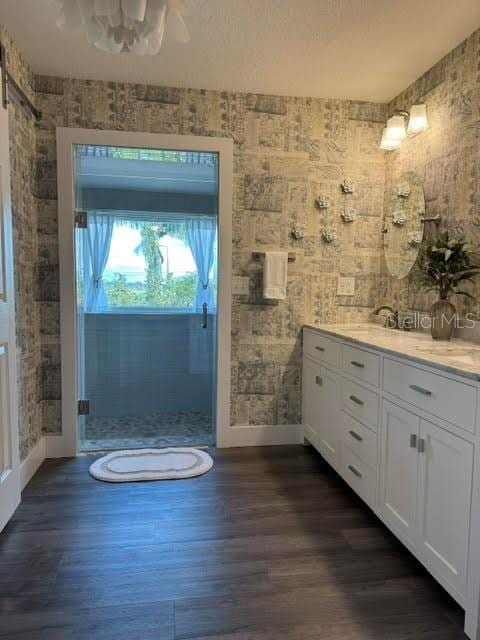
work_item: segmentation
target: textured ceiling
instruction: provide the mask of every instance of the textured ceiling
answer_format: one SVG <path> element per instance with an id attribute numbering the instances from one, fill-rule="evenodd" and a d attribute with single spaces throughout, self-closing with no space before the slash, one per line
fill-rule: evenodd
<path id="1" fill-rule="evenodd" d="M 88 45 L 80 33 L 60 31 L 55 25 L 57 0 L 0 0 L 0 20 L 11 33 L 37 73 L 52 75 L 223 90 L 236 90 L 291 95 L 386 101 L 395 96 L 480 25 L 480 0 L 188 0 L 194 13 L 187 19 L 192 39 L 188 44 L 177 43 L 167 36 L 159 55 L 152 58 L 140 58 L 103 53 Z"/>

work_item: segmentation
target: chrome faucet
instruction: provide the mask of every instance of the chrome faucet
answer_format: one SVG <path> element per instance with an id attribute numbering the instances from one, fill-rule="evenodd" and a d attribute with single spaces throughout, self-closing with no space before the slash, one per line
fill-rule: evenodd
<path id="1" fill-rule="evenodd" d="M 385 317 L 384 327 L 394 329 L 400 329 L 399 318 L 399 310 L 396 311 L 391 307 L 387 305 L 382 305 L 374 311 L 374 315 L 378 315 L 380 311 L 385 310 L 389 312 Z"/>

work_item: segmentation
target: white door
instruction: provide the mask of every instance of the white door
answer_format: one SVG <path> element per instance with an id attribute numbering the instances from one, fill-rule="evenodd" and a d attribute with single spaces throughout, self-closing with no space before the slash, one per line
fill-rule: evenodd
<path id="1" fill-rule="evenodd" d="M 339 458 L 339 447 L 341 428 L 340 422 L 341 416 L 341 399 L 340 380 L 339 376 L 322 367 L 319 383 L 319 408 L 318 431 L 321 449 L 322 454 L 326 459 L 334 468 L 338 468 Z"/>
<path id="2" fill-rule="evenodd" d="M 413 414 L 387 401 L 383 402 L 381 433 L 382 448 L 380 478 L 380 508 L 386 521 L 405 544 L 411 548 L 415 545 L 416 500 L 418 479 L 418 459 L 417 444 L 420 426 L 420 419 Z"/>
<path id="3" fill-rule="evenodd" d="M 4 527 L 20 502 L 20 485 L 17 418 L 16 369 L 14 303 L 12 223 L 11 217 L 8 112 L 2 105 L 4 96 L 0 95 L 0 532 Z"/>
<path id="4" fill-rule="evenodd" d="M 423 420 L 421 424 L 419 445 L 419 479 L 417 505 L 417 549 L 426 564 L 442 577 L 455 592 L 464 596 L 466 592 L 466 577 L 473 466 L 473 445 L 435 425 Z"/>

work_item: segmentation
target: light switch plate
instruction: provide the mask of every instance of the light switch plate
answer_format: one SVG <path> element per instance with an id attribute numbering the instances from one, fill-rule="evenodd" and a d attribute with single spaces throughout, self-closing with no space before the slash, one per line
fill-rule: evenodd
<path id="1" fill-rule="evenodd" d="M 355 289 L 355 277 L 338 277 L 337 284 L 337 295 L 350 296 L 354 295 Z"/>
<path id="2" fill-rule="evenodd" d="M 232 291 L 233 295 L 249 295 L 249 277 L 235 276 L 232 283 Z"/>

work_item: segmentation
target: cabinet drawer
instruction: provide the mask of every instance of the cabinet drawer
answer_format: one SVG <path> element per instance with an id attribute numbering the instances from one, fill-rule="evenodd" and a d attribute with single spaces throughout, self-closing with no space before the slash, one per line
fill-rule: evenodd
<path id="1" fill-rule="evenodd" d="M 385 358 L 384 363 L 383 386 L 386 391 L 422 409 L 459 427 L 474 433 L 475 429 L 476 401 L 476 389 L 472 386 L 408 365 Z"/>
<path id="2" fill-rule="evenodd" d="M 346 373 L 358 378 L 378 388 L 379 381 L 380 361 L 379 356 L 357 348 L 343 345 L 342 350 L 342 368 Z"/>
<path id="3" fill-rule="evenodd" d="M 304 354 L 321 362 L 329 364 L 337 368 L 340 366 L 341 350 L 340 344 L 322 335 L 304 330 L 303 345 Z"/>
<path id="4" fill-rule="evenodd" d="M 378 394 L 369 390 L 362 386 L 344 378 L 342 380 L 342 399 L 343 409 L 354 416 L 370 425 L 376 431 L 378 420 Z"/>
<path id="5" fill-rule="evenodd" d="M 342 442 L 340 468 L 340 473 L 343 478 L 366 503 L 373 509 L 375 505 L 376 481 L 376 472 L 371 469 Z"/>
<path id="6" fill-rule="evenodd" d="M 373 469 L 376 469 L 377 463 L 377 436 L 372 430 L 366 427 L 343 411 L 342 413 L 342 441 L 352 452 L 356 454 L 359 459 Z"/>

